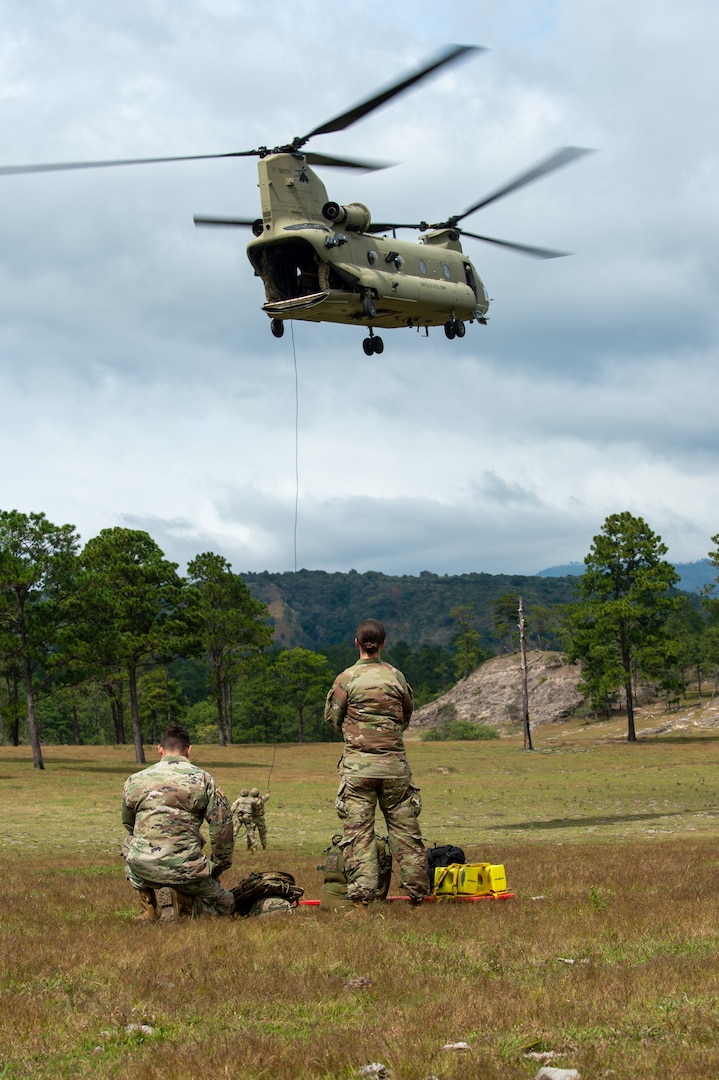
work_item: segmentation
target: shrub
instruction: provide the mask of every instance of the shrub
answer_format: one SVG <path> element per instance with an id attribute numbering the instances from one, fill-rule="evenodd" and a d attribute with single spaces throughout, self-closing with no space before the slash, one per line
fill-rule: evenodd
<path id="1" fill-rule="evenodd" d="M 496 739 L 500 737 L 495 727 L 485 723 L 476 723 L 470 720 L 456 720 L 444 721 L 422 733 L 421 737 L 422 741 L 470 741 Z"/>

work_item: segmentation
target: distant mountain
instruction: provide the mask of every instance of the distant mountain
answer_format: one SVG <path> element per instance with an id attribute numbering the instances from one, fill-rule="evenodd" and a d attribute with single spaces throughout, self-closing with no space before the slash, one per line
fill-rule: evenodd
<path id="1" fill-rule="evenodd" d="M 688 563 L 680 563 L 674 564 L 677 572 L 680 576 L 679 588 L 687 592 L 694 592 L 715 582 L 717 577 L 717 571 L 708 558 Z M 568 564 L 553 566 L 538 572 L 538 577 L 555 577 L 580 576 L 584 571 L 584 562 L 572 562 Z"/>
<path id="2" fill-rule="evenodd" d="M 558 565 L 547 568 L 538 572 L 536 576 L 543 577 L 551 577 L 580 576 L 584 571 L 584 564 L 581 562 L 570 562 L 572 563 Z"/>

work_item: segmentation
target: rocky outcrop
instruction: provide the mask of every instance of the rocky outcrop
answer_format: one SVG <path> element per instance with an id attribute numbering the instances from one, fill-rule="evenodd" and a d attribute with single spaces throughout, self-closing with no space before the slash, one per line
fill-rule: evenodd
<path id="1" fill-rule="evenodd" d="M 424 729 L 446 721 L 463 720 L 496 726 L 506 729 L 516 728 L 522 722 L 522 676 L 519 653 L 494 658 L 484 664 L 442 696 L 415 711 L 411 727 Z M 579 666 L 567 664 L 561 653 L 532 651 L 527 654 L 527 679 L 530 726 L 556 722 L 568 717 L 584 700 L 577 687 L 581 672 Z"/>

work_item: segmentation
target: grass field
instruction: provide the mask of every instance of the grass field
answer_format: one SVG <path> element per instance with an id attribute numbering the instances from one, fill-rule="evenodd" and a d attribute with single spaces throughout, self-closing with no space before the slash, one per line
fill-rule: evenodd
<path id="1" fill-rule="evenodd" d="M 122 782 L 135 767 L 131 748 L 44 747 L 46 770 L 33 770 L 29 748 L 0 747 L 0 963 L 0 1078 L 261 1078 L 351 1078 L 369 1063 L 382 1063 L 395 1080 L 532 1078 L 543 1064 L 578 1069 L 584 1079 L 614 1076 L 626 1080 L 680 1075 L 687 1080 L 719 1076 L 719 861 L 717 857 L 719 737 L 711 734 L 648 736 L 632 747 L 622 740 L 622 725 L 570 723 L 541 728 L 531 754 L 515 738 L 476 743 L 410 743 L 410 759 L 423 796 L 422 828 L 427 843 L 459 843 L 471 860 L 504 863 L 514 900 L 474 904 L 386 905 L 361 924 L 305 906 L 291 916 L 245 920 L 200 920 L 160 926 L 134 923 L 138 907 L 121 871 L 119 805 Z M 214 774 L 232 800 L 245 785 L 273 791 L 267 810 L 269 850 L 253 858 L 241 850 L 223 882 L 231 887 L 253 868 L 289 870 L 313 899 L 319 896 L 323 876 L 315 868 L 338 825 L 333 806 L 338 744 L 300 746 L 195 746 L 192 760 Z"/>

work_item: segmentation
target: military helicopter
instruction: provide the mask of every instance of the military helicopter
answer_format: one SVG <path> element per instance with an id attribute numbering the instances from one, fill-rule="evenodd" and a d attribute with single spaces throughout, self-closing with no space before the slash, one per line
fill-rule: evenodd
<path id="1" fill-rule="evenodd" d="M 490 300 L 483 282 L 461 247 L 461 235 L 539 258 L 556 258 L 568 253 L 496 239 L 465 230 L 459 222 L 488 205 L 591 151 L 578 147 L 564 147 L 463 211 L 435 224 L 419 223 L 373 222 L 368 207 L 358 202 L 341 205 L 328 199 L 326 188 L 311 166 L 335 166 L 364 170 L 386 167 L 382 164 L 304 151 L 306 144 L 317 136 L 342 131 L 436 71 L 483 50 L 473 46 L 452 46 L 412 73 L 288 144 L 226 153 L 12 166 L 0 166 L 0 175 L 7 175 L 237 157 L 257 157 L 262 216 L 256 219 L 195 215 L 197 226 L 250 227 L 254 236 L 247 246 L 248 257 L 265 290 L 264 312 L 270 317 L 272 335 L 282 337 L 287 319 L 348 324 L 367 328 L 362 348 L 367 356 L 384 352 L 383 340 L 374 330 L 401 327 L 425 329 L 442 326 L 448 339 L 465 337 L 467 323 L 486 324 Z M 397 230 L 419 230 L 418 242 L 397 239 Z"/>

